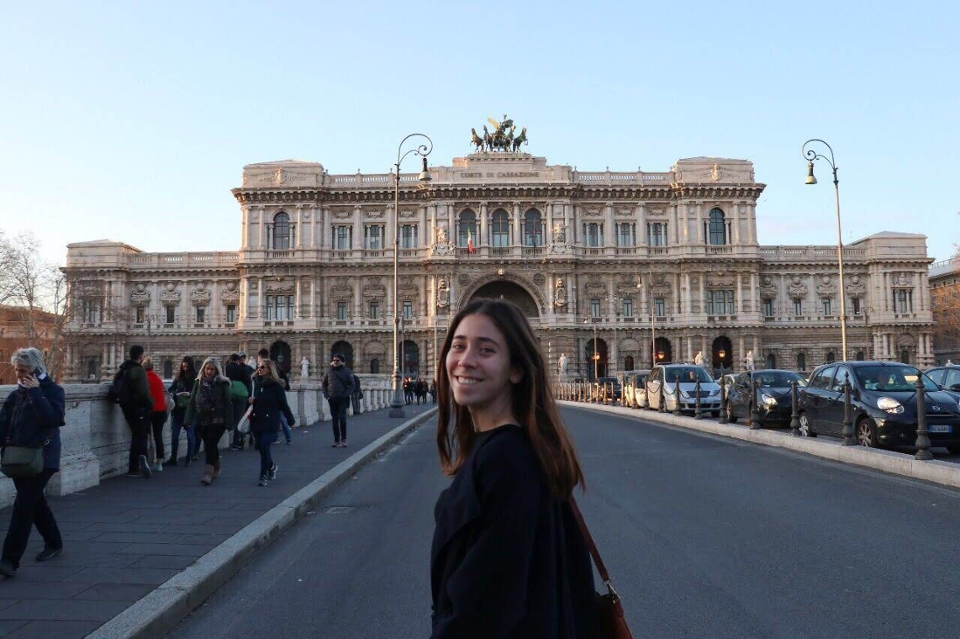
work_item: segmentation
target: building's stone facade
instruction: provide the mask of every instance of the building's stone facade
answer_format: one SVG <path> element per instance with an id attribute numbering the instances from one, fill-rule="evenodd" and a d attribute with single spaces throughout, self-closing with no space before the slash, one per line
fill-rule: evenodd
<path id="1" fill-rule="evenodd" d="M 516 301 L 530 316 L 555 373 L 560 354 L 566 355 L 568 376 L 592 376 L 593 334 L 597 330 L 601 374 L 649 366 L 651 359 L 651 311 L 656 311 L 657 352 L 666 360 L 693 360 L 701 350 L 709 367 L 739 368 L 750 350 L 757 363 L 808 370 L 832 357 L 840 359 L 839 293 L 847 294 L 849 358 L 907 359 L 922 365 L 933 363 L 931 314 L 925 236 L 882 232 L 844 247 L 846 282 L 838 283 L 835 246 L 762 246 L 757 236 L 757 200 L 765 185 L 757 182 L 749 161 L 702 157 L 680 160 L 667 172 L 582 172 L 523 153 L 486 152 L 455 159 L 451 166 L 432 167 L 429 188 L 419 188 L 416 174 L 400 175 L 400 311 L 405 314 L 407 370 L 433 376 L 436 351 L 452 314 L 473 296 L 501 296 Z M 73 378 L 99 378 L 114 370 L 131 342 L 146 344 L 155 359 L 170 367 L 183 355 L 223 354 L 268 345 L 296 370 L 304 356 L 313 364 L 327 362 L 331 350 L 344 350 L 358 372 L 389 373 L 392 369 L 394 174 L 331 175 L 318 163 L 283 161 L 244 166 L 242 186 L 233 191 L 242 213 L 241 246 L 231 253 L 145 253 L 125 244 L 103 241 L 70 244 L 65 268 L 76 315 L 68 328 Z M 832 228 L 832 212 L 825 211 L 810 222 Z"/>
<path id="2" fill-rule="evenodd" d="M 37 309 L 31 310 L 23 307 L 0 305 L 0 385 L 16 383 L 16 375 L 11 359 L 16 350 L 23 347 L 33 346 L 43 350 L 48 369 L 55 378 L 60 379 L 59 371 L 54 370 L 57 363 L 61 360 L 60 355 L 62 351 L 54 347 L 55 341 L 53 337 L 57 328 L 57 318 L 54 314 Z"/>
<path id="3" fill-rule="evenodd" d="M 943 364 L 947 362 L 960 363 L 960 256 L 956 256 L 951 259 L 935 263 L 930 266 L 929 277 L 933 312 L 935 323 L 933 339 L 934 343 L 934 356 L 936 364 Z"/>

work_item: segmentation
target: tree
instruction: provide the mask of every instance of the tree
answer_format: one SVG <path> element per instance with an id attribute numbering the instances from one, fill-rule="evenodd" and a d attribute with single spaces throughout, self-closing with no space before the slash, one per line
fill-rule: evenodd
<path id="1" fill-rule="evenodd" d="M 36 346 L 46 351 L 46 362 L 51 376 L 57 377 L 63 362 L 62 330 L 67 318 L 66 287 L 65 276 L 56 265 L 49 264 L 40 255 L 40 242 L 31 232 L 24 232 L 12 237 L 0 230 L 0 304 L 14 308 L 23 332 L 23 338 L 27 344 Z"/>

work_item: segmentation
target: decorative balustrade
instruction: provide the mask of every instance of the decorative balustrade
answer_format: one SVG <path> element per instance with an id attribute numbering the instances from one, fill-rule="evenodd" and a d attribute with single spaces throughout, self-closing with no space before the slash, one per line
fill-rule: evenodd
<path id="1" fill-rule="evenodd" d="M 128 257 L 128 264 L 134 267 L 155 268 L 174 266 L 179 267 L 199 267 L 222 266 L 232 267 L 238 263 L 238 252 L 209 252 L 207 253 L 157 253 L 133 254 Z"/>

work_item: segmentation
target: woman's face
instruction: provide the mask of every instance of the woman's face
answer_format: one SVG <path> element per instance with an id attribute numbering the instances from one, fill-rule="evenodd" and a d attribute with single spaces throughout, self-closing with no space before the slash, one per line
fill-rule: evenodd
<path id="1" fill-rule="evenodd" d="M 455 401 L 464 407 L 481 407 L 511 392 L 511 385 L 519 381 L 519 374 L 511 370 L 510 357 L 504 336 L 489 317 L 479 314 L 465 316 L 457 327 L 446 360 L 446 368 Z"/>
<path id="2" fill-rule="evenodd" d="M 189 366 L 186 362 L 182 362 L 180 368 L 181 372 L 188 372 L 189 370 Z"/>
<path id="3" fill-rule="evenodd" d="M 203 372 L 205 377 L 210 378 L 214 377 L 216 374 L 216 369 L 214 365 L 208 363 L 204 367 Z"/>

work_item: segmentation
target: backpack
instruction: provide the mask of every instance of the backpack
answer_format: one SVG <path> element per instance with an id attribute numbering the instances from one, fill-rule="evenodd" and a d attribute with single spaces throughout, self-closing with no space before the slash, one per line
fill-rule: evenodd
<path id="1" fill-rule="evenodd" d="M 230 387 L 230 397 L 232 401 L 240 401 L 247 400 L 249 396 L 246 385 L 241 380 L 232 380 Z"/>
<path id="2" fill-rule="evenodd" d="M 125 405 L 130 403 L 132 388 L 127 373 L 127 369 L 121 368 L 115 375 L 108 393 L 108 400 L 116 404 Z"/>

